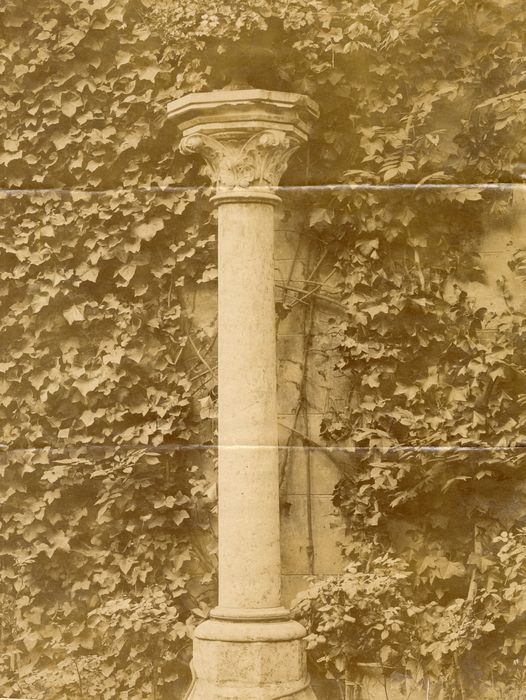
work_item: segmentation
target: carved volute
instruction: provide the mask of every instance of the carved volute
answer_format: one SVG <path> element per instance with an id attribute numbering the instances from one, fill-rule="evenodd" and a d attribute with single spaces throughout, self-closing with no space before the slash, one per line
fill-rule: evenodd
<path id="1" fill-rule="evenodd" d="M 313 119 L 317 116 L 318 110 L 314 102 L 302 95 L 251 89 L 191 94 L 171 103 L 168 108 L 168 115 L 179 122 L 179 127 L 183 134 L 179 149 L 186 154 L 198 154 L 203 157 L 210 180 L 219 190 L 247 188 L 261 188 L 276 187 L 287 167 L 290 156 L 307 139 Z"/>

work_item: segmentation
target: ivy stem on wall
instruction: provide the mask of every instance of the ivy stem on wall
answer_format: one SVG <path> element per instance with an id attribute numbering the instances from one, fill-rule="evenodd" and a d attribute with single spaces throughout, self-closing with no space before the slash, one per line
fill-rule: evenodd
<path id="1" fill-rule="evenodd" d="M 77 674 L 78 680 L 79 692 L 81 700 L 83 700 L 85 696 L 84 693 L 82 678 L 78 664 L 76 659 L 75 658 L 73 659 Z"/>
<path id="2" fill-rule="evenodd" d="M 301 377 L 298 383 L 298 396 L 292 428 L 288 426 L 284 426 L 289 431 L 289 435 L 280 468 L 280 491 L 285 495 L 287 474 L 291 452 L 290 448 L 293 442 L 298 441 L 306 450 L 305 474 L 306 478 L 305 496 L 306 500 L 306 550 L 308 558 L 308 570 L 310 575 L 314 574 L 315 564 L 312 501 L 312 478 L 311 447 L 317 444 L 310 439 L 308 415 L 309 402 L 307 394 L 308 390 L 309 354 L 312 349 L 312 339 L 314 330 L 316 293 L 321 285 L 316 282 L 312 290 L 293 287 L 291 283 L 295 268 L 299 258 L 300 245 L 297 244 L 286 284 L 275 284 L 286 292 L 294 292 L 296 297 L 290 302 L 283 302 L 283 308 L 289 313 L 296 304 L 300 303 L 304 304 L 303 323 L 303 356 L 301 362 Z M 306 282 L 311 282 L 325 257 L 325 252 L 318 260 L 315 266 L 310 272 Z M 297 429 L 300 419 L 303 424 L 304 433 Z M 278 316 L 276 326 L 277 330 L 282 317 Z M 306 262 L 308 267 L 310 260 L 310 254 Z"/>
<path id="3" fill-rule="evenodd" d="M 309 435 L 308 404 L 308 399 L 307 395 L 308 389 L 309 355 L 312 343 L 315 313 L 315 303 L 312 299 L 305 314 L 304 339 L 304 349 L 302 381 L 300 391 L 300 400 L 303 407 L 304 424 L 307 435 Z M 307 519 L 307 552 L 309 564 L 309 573 L 314 575 L 315 565 L 315 558 L 313 528 L 312 497 L 312 474 L 311 451 L 310 446 L 305 446 L 306 452 L 306 497 Z"/>

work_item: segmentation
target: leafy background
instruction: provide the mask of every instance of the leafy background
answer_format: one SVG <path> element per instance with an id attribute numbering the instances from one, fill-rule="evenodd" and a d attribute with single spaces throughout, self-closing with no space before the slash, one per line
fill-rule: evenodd
<path id="1" fill-rule="evenodd" d="M 175 131 L 164 119 L 164 103 L 184 93 L 223 86 L 249 43 L 271 52 L 245 76 L 256 86 L 303 92 L 317 100 L 322 112 L 309 146 L 288 170 L 286 185 L 339 185 L 303 192 L 301 205 L 311 213 L 307 230 L 326 247 L 326 259 L 337 271 L 340 314 L 334 323 L 335 371 L 348 376 L 349 402 L 326 414 L 319 441 L 347 447 L 338 463 L 343 472 L 334 497 L 354 536 L 344 551 L 350 563 L 346 574 L 316 585 L 298 604 L 297 613 L 309 627 L 312 658 L 321 672 L 337 679 L 354 676 L 357 662 L 378 662 L 439 679 L 448 698 L 478 697 L 478 685 L 491 682 L 489 693 L 521 692 L 525 632 L 524 435 L 524 316 L 509 298 L 503 312 L 493 316 L 465 294 L 466 283 L 483 279 L 477 254 L 488 211 L 505 217 L 510 188 L 488 190 L 479 183 L 517 183 L 524 158 L 526 8 L 514 0 L 288 1 L 212 2 L 125 0 L 6 0 L 0 8 L 0 106 L 4 137 L 0 163 L 2 227 L 0 269 L 2 374 L 1 621 L 0 685 L 5 696 L 135 698 L 180 696 L 188 680 L 189 636 L 214 599 L 213 466 L 214 330 L 197 324 L 193 311 L 197 290 L 215 288 L 214 222 L 198 166 L 177 153 Z M 391 184 L 442 184 L 441 190 L 391 190 Z M 378 610 L 377 580 L 385 581 L 385 605 Z M 517 250 L 517 274 L 523 274 L 523 255 Z M 348 189 L 364 182 L 378 187 Z"/>

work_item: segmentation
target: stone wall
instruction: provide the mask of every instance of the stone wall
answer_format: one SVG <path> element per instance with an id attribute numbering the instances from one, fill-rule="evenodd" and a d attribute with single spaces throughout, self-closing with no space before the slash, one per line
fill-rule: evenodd
<path id="1" fill-rule="evenodd" d="M 324 576 L 340 572 L 343 564 L 337 543 L 344 533 L 332 504 L 332 493 L 339 476 L 339 469 L 324 452 L 315 446 L 305 447 L 303 435 L 318 443 L 321 419 L 332 403 L 345 400 L 345 381 L 339 381 L 333 369 L 334 362 L 328 330 L 334 311 L 329 303 L 318 300 L 311 306 L 311 296 L 297 302 L 307 291 L 298 294 L 284 289 L 317 290 L 313 282 L 325 279 L 331 271 L 318 264 L 324 251 L 318 242 L 305 234 L 306 227 L 301 214 L 283 207 L 277 211 L 275 243 L 276 293 L 278 315 L 284 307 L 283 316 L 277 320 L 278 387 L 279 432 L 281 449 L 282 503 L 281 521 L 283 592 L 285 605 L 290 603 L 297 593 L 307 587 L 309 576 Z"/>

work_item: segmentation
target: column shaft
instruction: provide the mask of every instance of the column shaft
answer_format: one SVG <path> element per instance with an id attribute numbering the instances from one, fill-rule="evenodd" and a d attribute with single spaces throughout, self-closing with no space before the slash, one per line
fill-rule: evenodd
<path id="1" fill-rule="evenodd" d="M 275 321 L 274 295 L 273 228 L 273 202 L 246 200 L 218 202 L 219 288 L 219 359 L 219 607 L 215 616 L 257 617 L 260 610 L 280 607 L 279 477 L 277 438 Z"/>

